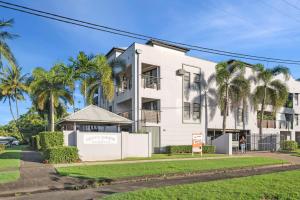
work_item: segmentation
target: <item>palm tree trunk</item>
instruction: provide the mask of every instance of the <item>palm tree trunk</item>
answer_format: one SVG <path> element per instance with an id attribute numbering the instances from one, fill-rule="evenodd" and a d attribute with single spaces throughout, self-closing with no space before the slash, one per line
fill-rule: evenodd
<path id="1" fill-rule="evenodd" d="M 228 108 L 228 86 L 226 86 L 225 97 L 224 106 L 223 121 L 223 134 L 227 133 L 226 132 L 226 123 Z"/>
<path id="2" fill-rule="evenodd" d="M 260 124 L 259 131 L 259 135 L 262 136 L 262 125 L 264 113 L 265 104 L 266 94 L 266 87 L 265 85 L 264 92 L 262 101 L 260 115 L 259 126 Z"/>
<path id="3" fill-rule="evenodd" d="M 247 105 L 246 100 L 247 99 L 243 98 L 242 109 L 242 116 L 243 130 L 245 133 L 246 125 L 246 118 L 245 120 L 246 116 L 245 117 L 246 114 L 246 103 Z"/>
<path id="4" fill-rule="evenodd" d="M 14 121 L 16 122 L 16 120 L 12 110 L 11 99 L 9 96 L 8 100 L 9 104 L 10 112 L 12 116 Z"/>
<path id="5" fill-rule="evenodd" d="M 18 120 L 19 116 L 19 111 L 18 106 L 18 102 L 17 97 L 15 101 L 16 109 L 16 117 Z"/>
<path id="6" fill-rule="evenodd" d="M 54 98 L 52 92 L 50 95 L 50 128 L 51 132 L 54 132 L 54 128 L 55 130 L 54 125 Z"/>

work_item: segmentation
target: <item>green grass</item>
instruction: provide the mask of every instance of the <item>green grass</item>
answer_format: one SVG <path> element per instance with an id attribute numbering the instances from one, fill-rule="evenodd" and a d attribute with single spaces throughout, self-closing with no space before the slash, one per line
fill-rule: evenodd
<path id="1" fill-rule="evenodd" d="M 128 161 L 133 160 L 149 160 L 166 159 L 170 159 L 187 158 L 201 158 L 201 155 L 199 154 L 193 154 L 195 155 L 189 154 L 171 154 L 173 155 L 165 154 L 153 154 L 150 158 L 138 157 L 131 157 L 123 159 L 124 160 Z M 223 157 L 228 155 L 222 154 L 203 154 L 202 158 L 211 157 Z"/>
<path id="2" fill-rule="evenodd" d="M 0 183 L 4 183 L 16 181 L 20 176 L 20 175 L 19 171 L 9 171 L 5 172 L 0 172 Z"/>
<path id="3" fill-rule="evenodd" d="M 81 166 L 61 167 L 57 168 L 57 170 L 61 175 L 79 177 L 83 178 L 104 179 L 104 178 L 115 179 L 130 177 L 142 176 L 151 175 L 160 175 L 176 173 L 185 173 L 199 171 L 204 171 L 217 169 L 221 169 L 242 167 L 263 165 L 278 164 L 285 162 L 285 161 L 275 159 L 271 158 L 255 157 L 246 157 L 244 158 L 229 158 L 209 160 L 195 160 L 167 161 L 153 162 L 141 163 L 119 164 L 113 164 Z"/>
<path id="4" fill-rule="evenodd" d="M 20 167 L 20 163 L 21 151 L 26 147 L 24 146 L 16 146 L 18 147 L 8 148 L 4 151 L 4 152 L 0 154 L 0 183 L 12 182 L 13 181 L 17 180 L 20 176 L 19 167 Z"/>
<path id="5" fill-rule="evenodd" d="M 122 193 L 108 196 L 104 199 L 111 200 L 133 200 L 142 199 L 171 200 L 208 199 L 208 200 L 215 199 L 226 200 L 239 199 L 268 200 L 296 200 L 300 199 L 300 186 L 299 182 L 300 178 L 300 169 L 295 171 L 292 171 L 253 176 L 250 177 L 240 178 L 202 183 L 189 184 L 165 187 L 157 189 L 144 189 L 126 193 Z"/>

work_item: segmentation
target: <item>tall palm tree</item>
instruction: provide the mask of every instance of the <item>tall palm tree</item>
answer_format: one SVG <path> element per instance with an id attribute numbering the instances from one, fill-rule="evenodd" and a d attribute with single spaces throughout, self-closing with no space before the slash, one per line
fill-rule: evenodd
<path id="1" fill-rule="evenodd" d="M 114 94 L 114 81 L 118 83 L 119 82 L 120 82 L 119 76 L 124 70 L 126 66 L 125 62 L 122 60 L 116 59 L 109 63 L 106 58 L 106 57 L 101 55 L 97 55 L 93 60 L 93 66 L 91 70 L 91 75 L 88 79 L 88 102 L 91 103 L 93 99 L 94 95 L 98 90 L 98 89 L 101 85 L 103 97 L 109 101 L 113 100 Z"/>
<path id="2" fill-rule="evenodd" d="M 22 75 L 21 72 L 22 70 L 23 69 L 17 66 L 16 67 L 8 68 L 4 68 L 2 73 L 0 75 L 0 86 L 2 95 L 8 99 L 9 103 L 10 109 L 13 119 L 19 118 L 19 116 L 18 101 L 26 99 L 24 97 L 24 93 L 28 92 L 27 78 L 27 74 Z M 12 105 L 11 104 L 13 100 L 15 102 L 16 116 L 13 113 L 12 109 Z"/>
<path id="3" fill-rule="evenodd" d="M 245 80 L 244 76 L 245 68 L 244 64 L 240 62 L 236 61 L 231 63 L 227 62 L 222 62 L 217 64 L 216 67 L 216 82 L 218 89 L 218 96 L 219 96 L 218 100 L 219 106 L 223 115 L 223 126 L 222 124 L 223 132 L 224 135 L 226 132 L 226 127 L 227 113 L 229 112 L 229 108 L 230 102 L 234 101 L 236 94 L 242 91 Z"/>
<path id="4" fill-rule="evenodd" d="M 259 85 L 255 89 L 253 96 L 253 102 L 256 109 L 260 105 L 259 132 L 260 135 L 262 135 L 262 125 L 264 114 L 266 104 L 267 105 L 272 105 L 273 111 L 274 115 L 280 106 L 281 107 L 285 104 L 288 97 L 288 88 L 285 83 L 274 77 L 282 73 L 287 80 L 290 73 L 288 68 L 282 66 L 278 66 L 270 69 L 265 68 L 263 65 L 259 64 L 255 66 L 257 73 L 257 78 Z"/>
<path id="5" fill-rule="evenodd" d="M 71 68 L 73 69 L 74 73 L 74 79 L 80 81 L 80 91 L 83 96 L 84 100 L 84 104 L 86 107 L 87 103 L 87 90 L 88 85 L 87 84 L 87 80 L 90 75 L 90 71 L 93 65 L 93 63 L 92 61 L 94 57 L 94 55 L 88 55 L 81 51 L 80 51 L 76 59 L 72 58 L 70 58 L 71 63 Z"/>
<path id="6" fill-rule="evenodd" d="M 9 46 L 6 42 L 6 40 L 12 39 L 18 36 L 14 34 L 12 34 L 7 31 L 1 30 L 8 27 L 12 27 L 14 21 L 15 20 L 11 19 L 6 21 L 4 20 L 0 20 L 0 68 L 2 68 L 3 67 L 2 62 L 2 56 L 7 60 L 12 67 L 16 67 L 17 65 L 16 59 L 15 58 Z"/>
<path id="7" fill-rule="evenodd" d="M 44 110 L 46 104 L 49 102 L 50 118 L 50 122 L 49 126 L 51 131 L 54 131 L 55 127 L 54 126 L 54 122 L 55 110 L 60 104 L 64 104 L 68 103 L 73 104 L 72 94 L 66 82 L 65 77 L 63 72 L 62 74 L 60 70 L 62 64 L 56 64 L 48 71 L 42 68 L 37 68 L 33 71 L 31 84 L 30 85 L 32 96 L 36 97 L 36 101 L 38 105 L 39 109 Z"/>

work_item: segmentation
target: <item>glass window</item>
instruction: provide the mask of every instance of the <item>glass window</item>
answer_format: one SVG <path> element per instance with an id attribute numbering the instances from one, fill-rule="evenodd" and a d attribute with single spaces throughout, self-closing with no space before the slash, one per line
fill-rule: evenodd
<path id="1" fill-rule="evenodd" d="M 190 73 L 189 72 L 185 72 L 184 77 L 184 88 L 190 88 Z"/>
<path id="2" fill-rule="evenodd" d="M 200 83 L 201 79 L 199 74 L 194 74 L 194 89 L 199 90 L 200 88 Z"/>
<path id="3" fill-rule="evenodd" d="M 299 124 L 299 115 L 297 114 L 295 114 L 295 123 L 297 127 Z"/>
<path id="4" fill-rule="evenodd" d="M 300 94 L 296 93 L 294 94 L 295 104 L 297 107 L 299 104 L 299 95 Z"/>
<path id="5" fill-rule="evenodd" d="M 193 118 L 196 119 L 200 119 L 200 104 L 198 103 L 194 103 L 193 106 Z"/>
<path id="6" fill-rule="evenodd" d="M 184 102 L 184 119 L 190 119 L 190 103 L 188 102 Z"/>

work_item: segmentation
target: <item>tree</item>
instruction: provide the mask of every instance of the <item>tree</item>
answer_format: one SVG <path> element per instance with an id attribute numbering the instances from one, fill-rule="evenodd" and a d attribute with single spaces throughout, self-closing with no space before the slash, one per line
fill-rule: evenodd
<path id="1" fill-rule="evenodd" d="M 9 68 L 5 68 L 3 69 L 1 74 L 0 75 L 0 86 L 2 95 L 4 99 L 8 99 L 10 108 L 10 111 L 14 120 L 16 120 L 19 116 L 18 101 L 26 99 L 24 97 L 24 93 L 28 92 L 28 87 L 26 83 L 27 81 L 27 74 L 23 75 L 21 74 L 22 68 L 21 68 L 17 66 L 15 67 Z M 12 108 L 12 101 L 15 101 L 16 117 L 13 113 Z"/>
<path id="2" fill-rule="evenodd" d="M 83 96 L 84 100 L 84 104 L 86 107 L 87 103 L 87 80 L 90 75 L 90 69 L 92 68 L 93 64 L 92 59 L 95 57 L 92 55 L 87 56 L 84 52 L 80 51 L 76 59 L 72 58 L 68 59 L 72 62 L 71 66 L 70 66 L 73 72 L 73 79 L 75 80 L 79 80 L 80 82 L 80 91 Z"/>
<path id="3" fill-rule="evenodd" d="M 54 126 L 55 109 L 61 104 L 66 104 L 68 103 L 73 104 L 72 92 L 71 92 L 65 79 L 64 73 L 61 73 L 61 68 L 63 64 L 60 63 L 55 65 L 48 71 L 42 68 L 37 68 L 33 71 L 31 85 L 30 83 L 31 94 L 35 99 L 36 102 L 39 109 L 44 110 L 47 103 L 49 102 L 50 120 L 50 131 L 54 131 L 55 127 Z"/>
<path id="4" fill-rule="evenodd" d="M 278 66 L 270 69 L 266 69 L 263 65 L 259 64 L 255 66 L 257 73 L 257 78 L 259 85 L 255 89 L 253 96 L 253 102 L 256 110 L 260 104 L 259 130 L 259 134 L 262 135 L 262 124 L 264 116 L 265 106 L 267 105 L 271 105 L 273 109 L 273 114 L 275 114 L 279 107 L 282 107 L 286 103 L 288 96 L 288 89 L 285 83 L 276 78 L 277 75 L 282 74 L 284 75 L 285 79 L 288 79 L 290 73 L 288 68 L 282 66 Z"/>
<path id="5" fill-rule="evenodd" d="M 217 64 L 216 67 L 216 82 L 218 90 L 218 103 L 220 108 L 223 115 L 223 126 L 222 124 L 223 130 L 223 134 L 227 133 L 226 132 L 226 123 L 227 115 L 229 111 L 229 107 L 230 103 L 234 101 L 236 97 L 235 96 L 236 94 L 241 92 L 244 88 L 243 87 L 245 81 L 246 81 L 244 77 L 245 67 L 243 63 L 236 61 L 231 63 L 227 62 L 222 62 Z"/>
<path id="6" fill-rule="evenodd" d="M 114 95 L 114 84 L 112 76 L 113 73 L 112 68 L 109 64 L 105 56 L 99 55 L 98 55 L 92 60 L 93 64 L 91 69 L 91 73 L 87 80 L 88 89 L 87 92 L 87 100 L 89 104 L 91 104 L 93 100 L 94 96 L 97 92 L 99 87 L 103 88 L 102 89 L 102 94 L 104 98 L 110 101 L 113 99 Z"/>
<path id="7" fill-rule="evenodd" d="M 1 30 L 8 27 L 12 27 L 14 20 L 12 19 L 9 20 L 5 21 L 4 20 L 0 20 L 0 68 L 2 68 L 3 67 L 2 62 L 2 56 L 7 60 L 12 67 L 16 67 L 17 65 L 16 59 L 15 58 L 9 46 L 6 42 L 6 40 L 12 39 L 16 37 L 17 37 L 17 35 L 9 33 L 9 32 Z"/>

